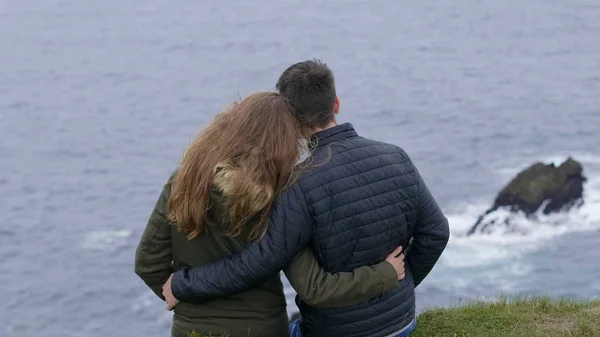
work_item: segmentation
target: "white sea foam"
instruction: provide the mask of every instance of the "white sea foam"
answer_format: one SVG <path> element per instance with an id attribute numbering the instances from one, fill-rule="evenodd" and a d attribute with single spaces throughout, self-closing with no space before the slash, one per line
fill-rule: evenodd
<path id="1" fill-rule="evenodd" d="M 125 244 L 127 239 L 132 235 L 131 231 L 127 230 L 116 230 L 112 231 L 99 231 L 88 233 L 85 237 L 82 243 L 82 247 L 89 249 L 100 250 L 111 250 L 115 249 L 120 246 Z"/>
<path id="2" fill-rule="evenodd" d="M 567 213 L 560 213 L 548 215 L 539 215 L 535 221 L 520 214 L 513 214 L 505 210 L 498 210 L 493 216 L 503 219 L 507 217 L 522 230 L 522 233 L 505 233 L 500 229 L 490 234 L 477 234 L 470 236 L 465 235 L 483 212 L 490 207 L 494 196 L 490 196 L 488 200 L 465 205 L 460 205 L 454 210 L 447 213 L 451 229 L 451 238 L 446 250 L 434 272 L 439 276 L 428 278 L 432 285 L 443 286 L 446 290 L 449 286 L 455 289 L 465 289 L 477 286 L 482 283 L 497 285 L 496 290 L 506 293 L 519 292 L 519 280 L 532 271 L 535 267 L 527 256 L 549 242 L 553 238 L 569 233 L 591 231 L 597 231 L 600 227 L 600 157 L 589 154 L 577 154 L 572 157 L 582 162 L 584 169 L 584 174 L 588 179 L 584 187 L 584 203 L 580 208 L 574 209 Z M 514 168 L 498 168 L 494 170 L 507 182 L 526 166 L 519 165 Z M 549 156 L 539 160 L 546 163 L 553 162 L 560 165 L 567 156 Z"/>

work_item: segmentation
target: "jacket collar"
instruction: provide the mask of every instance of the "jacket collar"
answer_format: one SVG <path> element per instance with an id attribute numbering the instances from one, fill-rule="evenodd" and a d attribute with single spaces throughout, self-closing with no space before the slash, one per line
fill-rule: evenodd
<path id="1" fill-rule="evenodd" d="M 317 140 L 317 147 L 320 147 L 343 139 L 357 137 L 358 135 L 351 123 L 345 123 L 336 126 L 316 133 L 314 136 Z"/>

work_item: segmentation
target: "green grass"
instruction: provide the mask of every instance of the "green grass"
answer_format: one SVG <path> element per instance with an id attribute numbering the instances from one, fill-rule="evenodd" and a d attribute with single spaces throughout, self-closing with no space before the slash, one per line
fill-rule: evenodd
<path id="1" fill-rule="evenodd" d="M 410 337 L 575 337 L 600 337 L 600 300 L 584 302 L 579 302 L 568 300 L 553 300 L 543 298 L 534 298 L 502 299 L 492 302 L 475 302 L 464 304 L 454 308 L 428 310 L 418 317 L 417 329 Z"/>
<path id="2" fill-rule="evenodd" d="M 419 316 L 416 330 L 412 333 L 410 337 L 600 337 L 600 300 L 582 302 L 567 300 L 553 300 L 543 297 L 503 299 L 491 302 L 479 301 L 462 304 L 454 308 L 442 308 L 428 310 Z M 213 335 L 203 336 L 193 332 L 189 337 L 227 337 Z"/>

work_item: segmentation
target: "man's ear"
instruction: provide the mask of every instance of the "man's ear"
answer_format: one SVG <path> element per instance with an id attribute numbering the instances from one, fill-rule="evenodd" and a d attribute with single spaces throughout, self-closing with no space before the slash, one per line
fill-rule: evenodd
<path id="1" fill-rule="evenodd" d="M 339 114 L 340 108 L 340 97 L 338 96 L 337 95 L 335 101 L 334 105 L 333 112 L 335 115 Z"/>

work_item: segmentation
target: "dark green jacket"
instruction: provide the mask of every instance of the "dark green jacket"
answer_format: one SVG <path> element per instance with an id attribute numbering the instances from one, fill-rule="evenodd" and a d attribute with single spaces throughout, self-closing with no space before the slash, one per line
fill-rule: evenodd
<path id="1" fill-rule="evenodd" d="M 250 337 L 267 336 L 271 337 L 288 336 L 288 319 L 286 309 L 286 302 L 279 273 L 264 284 L 236 294 L 200 304 L 181 303 L 174 309 L 172 337 L 187 337 L 188 333 L 194 330 L 200 334 L 215 333 L 226 333 L 233 337 L 238 336 Z M 171 273 L 185 267 L 201 266 L 244 250 L 248 232 L 234 238 L 223 235 L 218 223 L 213 224 L 205 235 L 189 240 L 186 235 L 178 231 L 176 226 L 167 220 L 167 202 L 171 187 L 170 182 L 165 185 L 152 213 L 137 249 L 135 260 L 135 271 L 148 286 L 162 299 L 162 286 Z M 297 293 L 306 303 L 318 307 L 339 307 L 353 305 L 387 293 L 397 286 L 397 274 L 392 265 L 384 261 L 376 265 L 357 268 L 353 272 L 327 273 L 320 267 L 311 250 L 307 249 L 298 254 L 284 272 Z M 210 211 L 218 214 L 221 197 L 219 191 L 213 190 L 211 196 L 214 206 Z M 211 218 L 219 218 L 217 214 L 211 214 Z"/>

